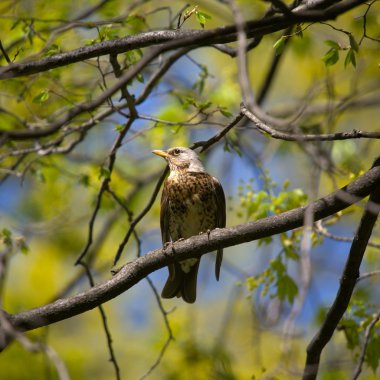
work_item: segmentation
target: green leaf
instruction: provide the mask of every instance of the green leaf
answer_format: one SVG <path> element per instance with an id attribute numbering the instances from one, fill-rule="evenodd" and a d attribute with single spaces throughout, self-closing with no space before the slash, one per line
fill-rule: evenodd
<path id="1" fill-rule="evenodd" d="M 0 234 L 0 238 L 1 237 L 3 242 L 8 248 L 12 248 L 13 243 L 12 240 L 12 232 L 6 228 L 3 228 Z"/>
<path id="2" fill-rule="evenodd" d="M 274 43 L 273 48 L 275 49 L 276 53 L 276 55 L 280 55 L 283 51 L 285 46 L 286 38 L 287 37 L 282 36 Z"/>
<path id="3" fill-rule="evenodd" d="M 375 372 L 377 369 L 379 365 L 380 357 L 380 335 L 376 335 L 372 337 L 371 337 L 368 343 L 365 360 L 369 367 Z"/>
<path id="4" fill-rule="evenodd" d="M 198 21 L 202 28 L 204 28 L 205 24 L 208 19 L 211 19 L 211 16 L 203 12 L 197 11 L 195 13 Z"/>
<path id="5" fill-rule="evenodd" d="M 14 240 L 16 240 L 16 244 L 19 249 L 20 249 L 21 253 L 25 255 L 28 254 L 30 249 L 29 248 L 25 241 L 24 237 L 18 237 L 18 238 Z"/>
<path id="6" fill-rule="evenodd" d="M 219 108 L 219 112 L 224 116 L 228 118 L 232 116 L 232 113 L 227 110 L 227 109 L 223 107 L 224 108 Z"/>
<path id="7" fill-rule="evenodd" d="M 52 44 L 45 53 L 44 56 L 50 56 L 61 53 L 61 51 L 60 47 L 56 44 Z"/>
<path id="8" fill-rule="evenodd" d="M 136 78 L 140 83 L 144 83 L 144 76 L 140 73 L 138 74 L 137 74 Z"/>
<path id="9" fill-rule="evenodd" d="M 277 286 L 278 286 L 278 290 L 277 294 L 279 298 L 279 299 L 283 301 L 287 299 L 289 303 L 293 303 L 294 300 L 298 293 L 298 287 L 297 285 L 291 277 L 286 274 L 285 274 L 278 283 Z"/>
<path id="10" fill-rule="evenodd" d="M 82 174 L 79 179 L 79 183 L 85 187 L 88 187 L 90 184 L 90 176 L 87 174 Z"/>
<path id="11" fill-rule="evenodd" d="M 302 28 L 300 24 L 297 24 L 295 31 L 296 35 L 297 36 L 301 38 L 303 38 L 303 32 Z"/>
<path id="12" fill-rule="evenodd" d="M 37 104 L 41 104 L 45 102 L 49 99 L 49 91 L 46 89 L 45 89 L 33 98 L 32 102 Z"/>
<path id="13" fill-rule="evenodd" d="M 119 124 L 117 124 L 114 129 L 115 131 L 120 132 L 123 130 L 124 126 L 125 125 Z"/>
<path id="14" fill-rule="evenodd" d="M 339 54 L 338 50 L 332 48 L 332 49 L 329 50 L 322 59 L 324 62 L 326 66 L 331 66 L 335 64 L 339 59 Z"/>
<path id="15" fill-rule="evenodd" d="M 331 40 L 325 40 L 324 42 L 333 49 L 338 50 L 342 49 L 341 48 L 339 44 L 335 41 Z"/>
<path id="16" fill-rule="evenodd" d="M 111 174 L 109 169 L 105 167 L 101 166 L 103 167 L 100 168 L 99 179 L 104 178 L 104 179 L 109 178 Z"/>
<path id="17" fill-rule="evenodd" d="M 359 50 L 359 46 L 357 42 L 352 34 L 349 34 L 349 40 L 351 48 L 352 49 L 356 52 L 360 51 Z"/>
<path id="18" fill-rule="evenodd" d="M 345 60 L 344 64 L 345 68 L 351 63 L 355 68 L 356 66 L 356 59 L 354 50 L 352 48 L 348 50 Z"/>
<path id="19" fill-rule="evenodd" d="M 358 346 L 360 342 L 359 335 L 360 331 L 359 330 L 359 326 L 354 319 L 344 318 L 339 324 L 339 325 L 338 329 L 343 331 L 346 339 L 346 343 L 348 348 L 352 350 Z"/>

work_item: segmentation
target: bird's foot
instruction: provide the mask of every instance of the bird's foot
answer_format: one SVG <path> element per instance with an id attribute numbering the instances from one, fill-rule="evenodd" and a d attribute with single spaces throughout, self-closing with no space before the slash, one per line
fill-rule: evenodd
<path id="1" fill-rule="evenodd" d="M 210 238 L 211 230 L 209 229 L 204 232 L 202 231 L 198 234 L 200 235 L 207 234 L 208 236 L 208 240 Z"/>
<path id="2" fill-rule="evenodd" d="M 174 250 L 173 246 L 173 242 L 171 241 L 169 242 L 164 243 L 163 247 L 163 251 L 164 255 L 168 257 L 169 255 L 170 257 L 170 251 L 168 249 L 171 245 L 172 247 L 171 251 L 173 252 Z"/>

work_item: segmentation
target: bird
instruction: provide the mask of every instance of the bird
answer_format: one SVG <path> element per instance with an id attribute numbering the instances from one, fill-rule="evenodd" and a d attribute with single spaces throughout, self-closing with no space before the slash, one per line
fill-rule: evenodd
<path id="1" fill-rule="evenodd" d="M 154 150 L 153 153 L 164 158 L 169 165 L 170 173 L 164 184 L 161 199 L 160 222 L 162 242 L 164 247 L 171 242 L 189 238 L 200 233 L 206 233 L 215 228 L 224 228 L 226 224 L 226 205 L 224 191 L 218 179 L 207 173 L 196 152 L 186 147 L 173 147 L 166 150 Z M 168 265 L 169 275 L 161 294 L 161 298 L 168 298 L 181 297 L 186 303 L 195 303 L 196 297 L 197 277 L 200 259 L 196 258 L 191 258 Z M 219 280 L 223 254 L 223 249 L 218 249 L 215 264 L 215 277 Z"/>

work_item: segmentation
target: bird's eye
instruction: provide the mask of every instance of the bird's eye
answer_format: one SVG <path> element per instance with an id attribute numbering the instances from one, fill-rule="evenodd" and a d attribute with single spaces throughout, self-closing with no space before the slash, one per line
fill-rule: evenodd
<path id="1" fill-rule="evenodd" d="M 178 156 L 180 154 L 180 150 L 178 149 L 174 149 L 172 152 L 173 155 Z"/>

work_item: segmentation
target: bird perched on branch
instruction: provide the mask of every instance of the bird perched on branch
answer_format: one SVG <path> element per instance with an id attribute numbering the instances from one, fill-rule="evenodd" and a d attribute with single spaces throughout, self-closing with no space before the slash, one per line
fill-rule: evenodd
<path id="1" fill-rule="evenodd" d="M 161 201 L 160 226 L 163 244 L 176 241 L 180 239 L 186 239 L 192 236 L 208 232 L 213 229 L 225 227 L 226 219 L 225 196 L 221 185 L 216 178 L 207 173 L 203 165 L 194 151 L 184 147 L 174 147 L 167 150 L 153 150 L 154 154 L 164 157 L 169 164 L 170 174 L 164 185 Z M 194 303 L 196 299 L 197 276 L 200 260 L 196 258 L 191 258 L 169 265 L 169 276 L 161 294 L 163 298 L 182 297 L 187 303 Z M 220 269 L 224 250 L 218 249 L 215 267 L 215 274 L 219 281 Z"/>

